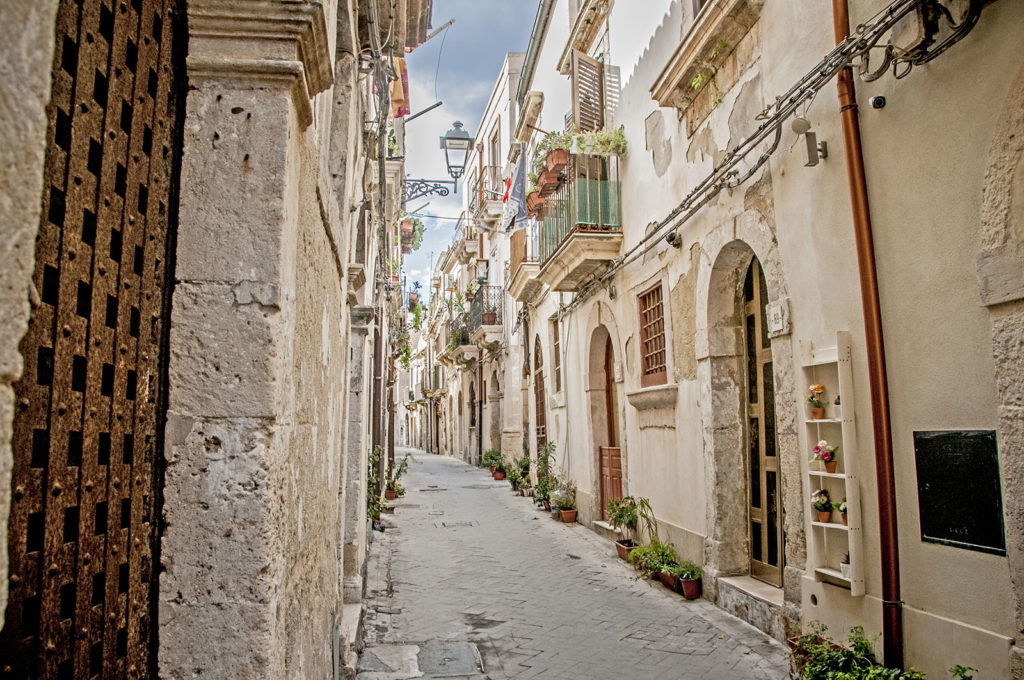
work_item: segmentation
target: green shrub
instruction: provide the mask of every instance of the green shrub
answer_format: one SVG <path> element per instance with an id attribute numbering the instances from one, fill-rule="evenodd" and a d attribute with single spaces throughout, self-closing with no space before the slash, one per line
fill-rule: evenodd
<path id="1" fill-rule="evenodd" d="M 650 545 L 638 547 L 630 553 L 629 561 L 636 567 L 642 577 L 651 577 L 659 572 L 668 570 L 679 564 L 678 557 L 673 545 L 654 540 Z"/>

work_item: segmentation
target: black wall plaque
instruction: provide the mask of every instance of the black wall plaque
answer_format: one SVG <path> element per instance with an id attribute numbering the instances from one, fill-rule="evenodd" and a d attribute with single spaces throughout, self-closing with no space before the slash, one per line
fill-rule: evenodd
<path id="1" fill-rule="evenodd" d="M 987 430 L 914 432 L 914 437 L 922 540 L 999 555 L 1006 555 L 996 432 Z"/>

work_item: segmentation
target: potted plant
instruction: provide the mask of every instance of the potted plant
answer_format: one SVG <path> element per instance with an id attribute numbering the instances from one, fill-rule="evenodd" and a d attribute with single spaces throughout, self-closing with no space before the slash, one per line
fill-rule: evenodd
<path id="1" fill-rule="evenodd" d="M 546 475 L 539 479 L 534 487 L 534 499 L 546 509 L 544 510 L 551 511 L 551 506 L 550 497 L 553 478 Z"/>
<path id="2" fill-rule="evenodd" d="M 489 467 L 492 474 L 495 472 L 496 466 L 501 459 L 501 453 L 496 450 L 492 449 L 485 452 L 482 459 L 482 464 Z"/>
<path id="3" fill-rule="evenodd" d="M 675 589 L 672 568 L 680 562 L 673 546 L 654 539 L 649 545 L 637 547 L 629 556 L 629 560 L 639 572 L 638 578 L 658 578 L 670 588 Z"/>
<path id="4" fill-rule="evenodd" d="M 607 504 L 608 515 L 611 524 L 621 531 L 622 537 L 615 544 L 617 553 L 620 558 L 628 561 L 630 553 L 637 547 L 633 538 L 639 523 L 637 502 L 631 495 L 620 499 L 610 499 Z"/>
<path id="5" fill-rule="evenodd" d="M 534 184 L 527 196 L 527 207 L 528 213 L 535 216 L 538 215 L 544 206 L 545 200 L 538 187 Z"/>
<path id="6" fill-rule="evenodd" d="M 575 504 L 576 489 L 575 484 L 571 482 L 567 482 L 563 487 L 555 491 L 551 496 L 552 505 L 558 509 L 561 520 L 565 523 L 572 523 L 576 521 L 577 511 Z"/>
<path id="7" fill-rule="evenodd" d="M 812 450 L 814 460 L 820 460 L 824 465 L 826 473 L 835 473 L 837 468 L 837 457 L 838 445 L 829 445 L 826 440 L 820 440 Z"/>
<path id="8" fill-rule="evenodd" d="M 510 483 L 511 486 L 514 491 L 519 491 L 523 478 L 517 466 L 513 465 L 508 469 L 506 478 Z"/>
<path id="9" fill-rule="evenodd" d="M 404 496 L 406 489 L 399 484 L 400 478 L 404 475 L 407 470 L 411 454 L 407 453 L 398 464 L 390 472 L 385 484 L 385 498 L 388 500 L 393 500 L 397 497 Z"/>
<path id="10" fill-rule="evenodd" d="M 824 523 L 830 523 L 832 506 L 829 496 L 828 491 L 824 489 L 818 489 L 812 494 L 811 499 L 812 504 L 818 515 L 818 521 Z"/>
<path id="11" fill-rule="evenodd" d="M 825 388 L 823 384 L 813 384 L 808 387 L 809 393 L 806 400 L 807 408 L 807 417 L 811 420 L 820 420 L 824 418 L 824 404 L 822 395 L 824 394 Z"/>
<path id="12" fill-rule="evenodd" d="M 692 600 L 698 599 L 701 594 L 701 582 L 702 572 L 701 567 L 689 560 L 683 560 L 678 564 L 677 574 L 682 593 L 685 599 Z"/>
<path id="13" fill-rule="evenodd" d="M 842 420 L 842 411 L 840 397 L 841 396 L 837 395 L 833 403 L 833 418 L 837 420 Z"/>
<path id="14" fill-rule="evenodd" d="M 499 481 L 504 480 L 506 476 L 506 468 L 504 462 L 501 460 L 499 460 L 494 464 L 493 479 Z"/>
<path id="15" fill-rule="evenodd" d="M 832 504 L 834 509 L 840 513 L 841 519 L 844 526 L 848 525 L 847 508 L 847 501 L 843 500 L 842 502 Z"/>
<path id="16" fill-rule="evenodd" d="M 483 325 L 496 325 L 497 307 L 495 306 L 490 306 L 483 314 L 483 319 L 482 321 Z"/>
<path id="17" fill-rule="evenodd" d="M 848 579 L 850 578 L 850 556 L 848 551 L 840 561 L 840 569 L 842 577 Z"/>

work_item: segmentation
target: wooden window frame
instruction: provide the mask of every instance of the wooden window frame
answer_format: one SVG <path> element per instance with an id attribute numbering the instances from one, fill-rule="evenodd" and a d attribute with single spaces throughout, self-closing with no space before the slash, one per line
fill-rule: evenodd
<path id="1" fill-rule="evenodd" d="M 554 393 L 562 392 L 562 382 L 561 359 L 559 322 L 557 317 L 551 319 L 552 333 L 552 350 L 553 356 L 552 365 L 554 377 L 555 388 Z"/>
<path id="2" fill-rule="evenodd" d="M 664 295 L 661 281 L 640 293 L 637 297 L 637 302 L 640 336 L 639 348 L 640 352 L 641 387 L 664 385 L 668 383 L 666 329 L 664 309 Z"/>

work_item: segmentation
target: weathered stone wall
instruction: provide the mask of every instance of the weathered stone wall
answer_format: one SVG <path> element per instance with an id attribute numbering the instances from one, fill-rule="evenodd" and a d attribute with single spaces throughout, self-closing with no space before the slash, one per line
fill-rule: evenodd
<path id="1" fill-rule="evenodd" d="M 20 377 L 23 367 L 18 345 L 27 328 L 30 310 L 29 302 L 34 296 L 31 278 L 34 265 L 35 237 L 39 226 L 47 128 L 46 105 L 49 101 L 57 3 L 52 0 L 5 0 L 0 6 L 0 104 L 0 318 L 4 319 L 0 327 L 0 537 L 0 583 L 6 584 L 8 568 L 7 527 L 11 498 L 11 441 L 14 410 L 13 383 Z M 7 602 L 7 587 L 0 588 L 0 627 Z"/>

